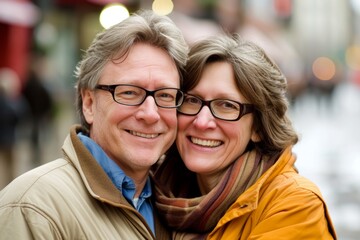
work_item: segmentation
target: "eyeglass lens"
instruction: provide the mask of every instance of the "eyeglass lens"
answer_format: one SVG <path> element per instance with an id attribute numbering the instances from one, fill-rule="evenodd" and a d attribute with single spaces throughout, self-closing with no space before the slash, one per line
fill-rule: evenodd
<path id="1" fill-rule="evenodd" d="M 186 95 L 184 99 L 183 104 L 178 108 L 179 112 L 190 115 L 195 115 L 199 113 L 204 105 L 208 106 L 214 117 L 221 119 L 228 120 L 234 120 L 238 118 L 240 114 L 241 110 L 241 105 L 235 101 L 224 99 L 217 99 L 209 101 L 205 101 L 198 98 L 190 95 Z"/>
<path id="2" fill-rule="evenodd" d="M 182 92 L 175 88 L 167 88 L 159 89 L 154 91 L 150 91 L 136 86 L 128 85 L 119 85 L 115 87 L 114 96 L 114 100 L 120 104 L 131 105 L 139 105 L 143 103 L 147 96 L 152 95 L 157 105 L 161 107 L 176 107 L 181 104 L 182 100 Z"/>

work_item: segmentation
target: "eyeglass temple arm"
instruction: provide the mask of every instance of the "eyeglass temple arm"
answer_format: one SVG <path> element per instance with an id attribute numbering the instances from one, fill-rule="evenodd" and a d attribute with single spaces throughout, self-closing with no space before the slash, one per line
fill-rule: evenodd
<path id="1" fill-rule="evenodd" d="M 255 109 L 254 105 L 250 104 L 243 104 L 243 109 L 241 115 L 243 115 L 253 112 Z"/>

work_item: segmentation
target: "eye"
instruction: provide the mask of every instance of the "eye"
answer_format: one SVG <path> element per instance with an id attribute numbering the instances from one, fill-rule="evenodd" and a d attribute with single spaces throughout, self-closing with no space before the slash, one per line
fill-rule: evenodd
<path id="1" fill-rule="evenodd" d="M 196 105 L 201 105 L 201 100 L 195 97 L 191 96 L 186 96 L 184 100 L 184 103 Z"/>
<path id="2" fill-rule="evenodd" d="M 239 111 L 240 109 L 240 105 L 237 103 L 233 101 L 229 100 L 217 100 L 215 103 L 215 104 L 217 108 L 221 108 L 224 111 Z"/>
<path id="3" fill-rule="evenodd" d="M 116 89 L 115 93 L 115 97 L 118 99 L 129 99 L 138 98 L 138 97 L 143 95 L 142 91 L 141 89 L 130 86 L 118 86 Z"/>
<path id="4" fill-rule="evenodd" d="M 125 91 L 121 92 L 117 92 L 116 95 L 117 98 L 132 98 L 138 96 L 138 93 L 135 91 Z"/>
<path id="5" fill-rule="evenodd" d="M 163 101 L 170 102 L 174 101 L 176 98 L 176 91 L 168 90 L 169 91 L 165 90 L 164 90 L 157 92 L 155 97 L 159 100 Z"/>

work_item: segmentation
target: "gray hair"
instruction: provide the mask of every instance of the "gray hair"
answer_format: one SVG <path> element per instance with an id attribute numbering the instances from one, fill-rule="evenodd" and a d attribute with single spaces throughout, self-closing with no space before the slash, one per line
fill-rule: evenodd
<path id="1" fill-rule="evenodd" d="M 187 60 L 188 47 L 180 30 L 167 16 L 160 16 L 149 10 L 143 10 L 131 15 L 130 17 L 108 29 L 101 32 L 96 36 L 80 62 L 78 64 L 75 71 L 75 75 L 77 79 L 76 88 L 76 106 L 82 126 L 89 131 L 89 125 L 86 121 L 82 111 L 82 102 L 81 89 L 94 89 L 100 78 L 105 65 L 109 62 L 120 58 L 128 53 L 130 49 L 135 43 L 142 42 L 158 47 L 167 51 L 169 55 L 174 61 L 179 72 L 180 84 L 182 84 L 185 64 Z"/>
<path id="2" fill-rule="evenodd" d="M 254 126 L 262 141 L 256 143 L 252 143 L 258 150 L 265 154 L 278 153 L 288 146 L 296 144 L 299 139 L 287 115 L 288 103 L 287 94 L 287 82 L 285 77 L 279 68 L 266 54 L 262 48 L 251 42 L 243 39 L 236 35 L 232 36 L 224 35 L 201 41 L 195 44 L 190 50 L 188 63 L 186 69 L 186 76 L 184 81 L 183 90 L 188 91 L 195 87 L 198 83 L 206 65 L 211 62 L 218 61 L 224 61 L 231 64 L 234 72 L 237 87 L 247 100 L 255 106 L 254 119 Z"/>

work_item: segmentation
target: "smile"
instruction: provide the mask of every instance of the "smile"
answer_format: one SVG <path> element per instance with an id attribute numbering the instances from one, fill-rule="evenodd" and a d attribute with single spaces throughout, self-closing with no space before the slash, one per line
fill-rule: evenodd
<path id="1" fill-rule="evenodd" d="M 216 140 L 206 140 L 193 137 L 192 138 L 191 136 L 190 141 L 193 143 L 200 146 L 209 147 L 217 147 L 221 145 L 222 143 L 222 141 Z"/>
<path id="2" fill-rule="evenodd" d="M 143 138 L 152 139 L 157 137 L 158 136 L 160 135 L 158 134 L 153 134 L 155 133 L 151 134 L 147 134 L 139 132 L 131 131 L 132 130 L 128 131 L 129 133 L 135 136 L 141 137 Z"/>

